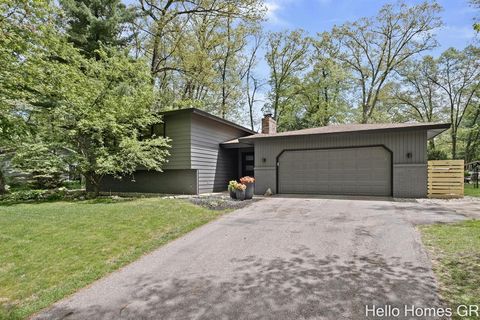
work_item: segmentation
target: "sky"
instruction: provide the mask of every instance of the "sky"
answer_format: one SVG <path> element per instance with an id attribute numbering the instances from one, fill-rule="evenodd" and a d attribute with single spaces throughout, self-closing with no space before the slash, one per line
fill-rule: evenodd
<path id="1" fill-rule="evenodd" d="M 363 17 L 370 17 L 375 16 L 383 5 L 396 2 L 396 0 L 266 0 L 267 13 L 263 27 L 265 31 L 280 31 L 298 29 L 302 29 L 312 36 L 319 32 L 328 31 L 335 25 L 340 25 L 349 21 L 354 21 Z M 472 27 L 476 9 L 470 6 L 468 0 L 437 0 L 443 9 L 440 15 L 444 25 L 437 31 L 437 39 L 439 46 L 435 49 L 425 53 L 437 56 L 450 47 L 462 49 L 473 41 L 475 33 Z M 266 80 L 269 76 L 269 68 L 262 56 L 266 53 L 263 48 L 259 53 L 261 56 L 255 70 L 257 77 Z M 256 118 L 261 117 L 261 109 L 266 100 L 266 94 L 269 86 L 264 86 L 257 96 L 259 100 L 256 104 Z M 419 0 L 404 0 L 409 5 L 424 2 Z"/>
<path id="2" fill-rule="evenodd" d="M 394 1 L 366 0 L 266 0 L 267 11 L 267 19 L 264 24 L 265 29 L 271 31 L 277 31 L 300 28 L 314 36 L 317 32 L 330 30 L 336 23 L 338 25 L 348 21 L 354 21 L 360 18 L 374 16 L 384 4 L 396 2 Z M 439 0 L 438 2 L 443 8 L 441 15 L 444 25 L 438 32 L 437 39 L 441 45 L 434 54 L 437 54 L 451 46 L 458 48 L 462 48 L 475 36 L 472 27 L 475 13 L 475 9 L 469 5 L 468 0 Z M 410 5 L 422 2 L 418 0 L 407 0 L 406 3 Z"/>
<path id="3" fill-rule="evenodd" d="M 340 25 L 349 21 L 354 21 L 363 17 L 370 17 L 375 16 L 381 7 L 388 3 L 395 3 L 397 0 L 264 0 L 267 8 L 266 20 L 262 23 L 264 31 L 280 31 L 298 29 L 302 29 L 312 36 L 319 32 L 328 31 L 335 25 Z M 441 17 L 444 25 L 437 32 L 437 39 L 439 47 L 426 53 L 435 56 L 440 55 L 443 51 L 450 47 L 462 49 L 472 42 L 475 36 L 473 25 L 476 9 L 471 6 L 468 0 L 437 0 L 443 9 L 441 13 Z M 263 57 L 265 53 L 263 47 L 259 53 L 259 62 L 255 69 L 256 77 L 266 81 L 269 76 L 269 68 Z M 265 102 L 268 86 L 263 86 L 258 95 L 259 100 L 256 106 L 256 119 L 261 117 L 261 108 Z M 424 1 L 421 0 L 403 0 L 410 6 Z M 137 0 L 123 0 L 127 3 L 133 3 Z"/>

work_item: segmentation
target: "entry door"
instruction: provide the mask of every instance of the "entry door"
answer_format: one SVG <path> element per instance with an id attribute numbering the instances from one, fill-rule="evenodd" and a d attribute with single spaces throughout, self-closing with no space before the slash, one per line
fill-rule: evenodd
<path id="1" fill-rule="evenodd" d="M 278 180 L 279 193 L 329 194 L 390 196 L 392 194 L 391 154 L 384 147 L 364 147 L 358 148 L 285 151 L 280 156 L 278 162 Z"/>
<path id="2" fill-rule="evenodd" d="M 245 176 L 249 176 L 253 177 L 254 175 L 254 154 L 253 152 L 249 152 L 247 153 L 242 153 L 242 177 Z"/>

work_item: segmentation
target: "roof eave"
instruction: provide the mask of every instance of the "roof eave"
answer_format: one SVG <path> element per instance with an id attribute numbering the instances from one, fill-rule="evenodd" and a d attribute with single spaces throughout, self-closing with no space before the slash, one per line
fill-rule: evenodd
<path id="1" fill-rule="evenodd" d="M 239 141 L 244 143 L 251 142 L 258 139 L 282 138 L 291 137 L 297 137 L 313 135 L 338 135 L 360 133 L 375 133 L 379 132 L 392 131 L 396 132 L 400 131 L 404 131 L 427 130 L 427 139 L 431 139 L 436 136 L 450 128 L 450 123 L 440 123 L 438 124 L 424 125 L 404 127 L 370 129 L 356 130 L 335 132 L 317 133 L 310 133 L 291 135 L 266 135 L 248 136 L 239 138 Z"/>
<path id="2" fill-rule="evenodd" d="M 253 135 L 257 133 L 257 132 L 237 124 L 233 122 L 216 116 L 202 110 L 195 108 L 187 108 L 183 109 L 173 110 L 161 112 L 162 115 L 168 114 L 172 115 L 173 114 L 186 112 L 190 112 L 199 115 L 203 117 L 208 118 L 221 123 L 225 124 L 243 131 Z"/>

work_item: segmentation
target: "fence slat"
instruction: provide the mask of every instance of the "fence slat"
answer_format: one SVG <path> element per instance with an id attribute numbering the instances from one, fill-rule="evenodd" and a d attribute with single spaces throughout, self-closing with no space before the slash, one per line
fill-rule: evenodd
<path id="1" fill-rule="evenodd" d="M 433 198 L 456 198 L 464 196 L 464 160 L 435 160 L 433 161 L 428 161 L 428 197 Z"/>

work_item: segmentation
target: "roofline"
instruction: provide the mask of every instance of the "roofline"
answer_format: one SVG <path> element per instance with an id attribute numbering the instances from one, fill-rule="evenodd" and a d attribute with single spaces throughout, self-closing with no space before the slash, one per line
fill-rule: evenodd
<path id="1" fill-rule="evenodd" d="M 257 132 L 237 124 L 233 122 L 219 117 L 202 110 L 195 108 L 186 108 L 184 109 L 172 110 L 161 112 L 162 115 L 168 114 L 170 115 L 180 113 L 185 113 L 190 112 L 215 121 L 231 126 L 248 133 L 251 134 L 257 134 Z"/>
<path id="2" fill-rule="evenodd" d="M 308 133 L 292 135 L 286 135 L 278 134 L 266 135 L 250 136 L 242 137 L 238 138 L 240 142 L 245 142 L 258 139 L 281 138 L 289 137 L 293 137 L 313 135 L 337 135 L 357 133 L 369 133 L 391 131 L 399 132 L 404 131 L 409 131 L 422 129 L 423 130 L 444 129 L 427 139 L 430 139 L 450 128 L 451 124 L 449 123 L 445 123 L 423 124 L 419 123 L 418 125 L 414 125 L 405 127 L 383 128 L 371 129 L 365 129 L 345 131 L 334 132 L 318 133 Z"/>

